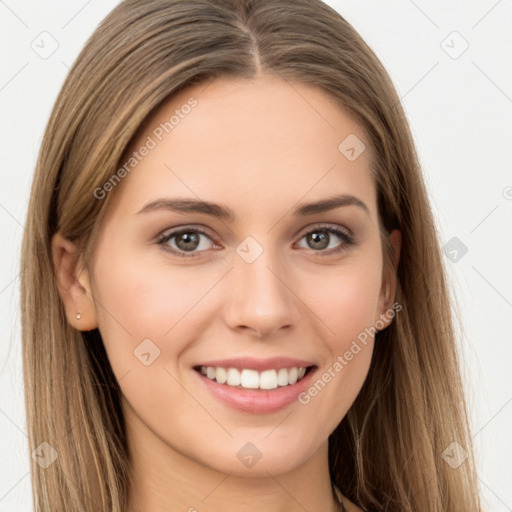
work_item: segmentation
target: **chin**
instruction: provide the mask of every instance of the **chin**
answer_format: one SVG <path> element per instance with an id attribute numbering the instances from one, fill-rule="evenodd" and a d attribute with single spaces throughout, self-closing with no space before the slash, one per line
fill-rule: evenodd
<path id="1" fill-rule="evenodd" d="M 304 451 L 304 445 L 300 446 L 295 443 L 288 443 L 284 445 L 282 441 L 273 442 L 268 439 L 260 441 L 230 442 L 228 447 L 220 453 L 212 453 L 210 458 L 205 460 L 203 456 L 199 462 L 218 472 L 246 477 L 263 477 L 268 478 L 269 474 L 276 475 L 293 471 L 313 455 Z"/>

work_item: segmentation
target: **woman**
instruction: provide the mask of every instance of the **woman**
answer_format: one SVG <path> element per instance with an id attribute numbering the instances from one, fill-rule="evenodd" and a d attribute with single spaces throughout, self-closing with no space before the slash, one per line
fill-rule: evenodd
<path id="1" fill-rule="evenodd" d="M 43 141 L 33 185 L 23 246 L 22 313 L 26 401 L 36 510 L 158 511 L 163 510 L 323 510 L 434 511 L 481 510 L 447 292 L 435 227 L 410 131 L 392 82 L 373 52 L 339 14 L 319 1 L 161 1 L 124 1 L 99 25 L 74 64 L 58 98 Z"/>

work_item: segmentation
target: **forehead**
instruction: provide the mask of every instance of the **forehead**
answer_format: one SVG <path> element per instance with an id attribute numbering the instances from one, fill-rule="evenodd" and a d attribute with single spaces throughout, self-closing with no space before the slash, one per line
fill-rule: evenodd
<path id="1" fill-rule="evenodd" d="M 332 98 L 319 88 L 301 83 L 287 81 L 278 76 L 263 75 L 251 80 L 222 78 L 187 88 L 163 103 L 145 124 L 143 131 L 132 144 L 127 158 L 145 146 L 152 147 L 135 164 L 117 192 L 123 208 L 133 212 L 149 200 L 168 195 L 192 197 L 225 203 L 229 200 L 233 209 L 249 210 L 257 207 L 261 216 L 265 205 L 290 208 L 302 199 L 310 201 L 337 193 L 352 194 L 363 199 L 374 215 L 375 191 L 369 168 L 369 145 L 363 130 Z"/>

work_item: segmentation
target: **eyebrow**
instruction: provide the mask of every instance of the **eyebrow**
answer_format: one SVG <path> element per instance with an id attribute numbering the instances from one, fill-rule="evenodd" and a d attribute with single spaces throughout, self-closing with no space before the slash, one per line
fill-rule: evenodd
<path id="1" fill-rule="evenodd" d="M 178 198 L 161 198 L 148 202 L 137 214 L 161 210 L 166 211 L 172 211 L 180 213 L 196 213 L 208 215 L 223 220 L 230 222 L 236 221 L 237 217 L 234 211 L 225 206 L 215 203 L 201 200 Z M 293 216 L 304 217 L 315 214 L 327 212 L 340 207 L 351 206 L 356 206 L 360 208 L 369 215 L 370 213 L 366 204 L 358 198 L 349 194 L 339 194 L 318 201 L 301 204 L 293 210 Z"/>

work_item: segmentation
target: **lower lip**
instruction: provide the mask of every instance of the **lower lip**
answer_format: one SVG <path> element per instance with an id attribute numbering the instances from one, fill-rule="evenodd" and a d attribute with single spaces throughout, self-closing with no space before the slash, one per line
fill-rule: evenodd
<path id="1" fill-rule="evenodd" d="M 193 370 L 198 376 L 213 396 L 225 404 L 240 411 L 254 414 L 271 413 L 281 410 L 288 406 L 296 400 L 299 394 L 307 390 L 310 381 L 317 368 L 313 368 L 299 381 L 294 384 L 276 388 L 272 390 L 249 390 L 241 389 L 222 384 L 208 378 L 196 370 Z"/>

